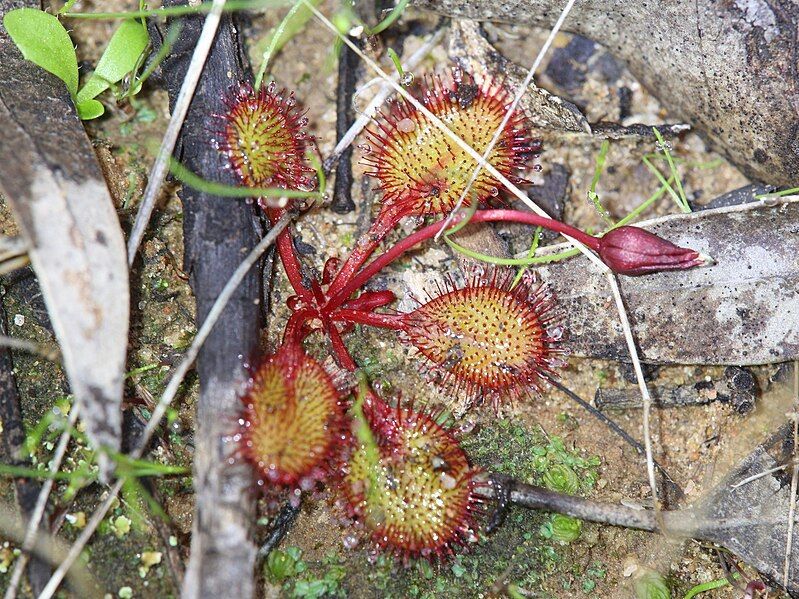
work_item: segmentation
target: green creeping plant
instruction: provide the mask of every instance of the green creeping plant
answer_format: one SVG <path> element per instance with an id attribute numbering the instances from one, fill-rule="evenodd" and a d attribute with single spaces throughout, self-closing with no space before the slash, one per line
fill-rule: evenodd
<path id="1" fill-rule="evenodd" d="M 67 31 L 56 16 L 37 9 L 21 8 L 6 13 L 3 23 L 11 38 L 25 58 L 58 77 L 65 83 L 81 119 L 88 120 L 101 116 L 104 112 L 104 106 L 94 98 L 121 81 L 130 74 L 135 73 L 142 64 L 149 41 L 144 21 L 130 20 L 122 22 L 110 40 L 95 69 L 82 88 L 78 90 L 79 79 L 77 59 L 75 49 Z M 130 95 L 137 93 L 142 85 L 138 79 L 132 83 Z"/>

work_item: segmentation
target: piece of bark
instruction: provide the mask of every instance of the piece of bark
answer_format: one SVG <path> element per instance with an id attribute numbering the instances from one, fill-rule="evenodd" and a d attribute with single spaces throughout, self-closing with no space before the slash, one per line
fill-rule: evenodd
<path id="1" fill-rule="evenodd" d="M 0 25 L 0 150 L 0 191 L 10 205 L 38 279 L 59 344 L 72 392 L 81 407 L 81 416 L 92 444 L 118 451 L 121 421 L 120 409 L 126 356 L 129 310 L 128 274 L 123 236 L 114 207 L 95 154 L 63 82 L 24 58 Z M 109 476 L 111 464 L 104 453 L 97 454 L 102 478 Z M 21 3 L 0 0 L 0 16 Z M 25 6 L 38 8 L 38 2 L 27 1 Z"/>
<path id="2" fill-rule="evenodd" d="M 639 2 L 586 0 L 576 4 L 564 24 L 564 30 L 577 33 L 602 44 L 616 57 L 624 61 L 634 75 L 664 103 L 669 112 L 691 123 L 716 149 L 720 150 L 749 177 L 776 185 L 795 185 L 799 177 L 799 69 L 797 65 L 799 13 L 794 2 L 782 0 L 739 0 L 723 3 L 706 0 L 677 0 L 655 6 Z M 457 18 L 524 23 L 551 28 L 562 9 L 562 3 L 548 0 L 413 0 L 412 4 Z"/>
<path id="3" fill-rule="evenodd" d="M 234 431 L 241 405 L 237 394 L 248 375 L 242 363 L 257 352 L 260 320 L 259 296 L 261 279 L 260 266 L 250 271 L 236 291 L 201 350 L 197 365 L 200 382 L 195 441 L 194 474 L 196 497 L 190 560 L 185 575 L 182 596 L 190 598 L 252 597 L 255 591 L 253 567 L 257 548 L 250 537 L 255 514 L 252 473 L 248 465 L 240 461 L 230 465 L 228 461 L 233 448 L 222 439 Z M 184 209 L 185 272 L 189 273 L 191 285 L 197 301 L 197 324 L 202 323 L 221 290 L 235 269 L 259 240 L 255 206 L 242 201 L 218 197 L 184 186 L 180 194 Z M 249 73 L 231 16 L 225 15 L 222 20 L 184 124 L 175 155 L 190 170 L 208 179 L 232 185 L 238 184 L 231 169 L 225 169 L 222 154 L 211 144 L 212 131 L 219 126 L 213 115 L 225 113 L 224 97 L 231 85 L 238 84 Z M 184 18 L 180 36 L 161 68 L 172 107 L 177 96 L 205 18 L 198 15 Z"/>
<path id="4" fill-rule="evenodd" d="M 755 377 L 748 369 L 730 366 L 725 369 L 724 376 L 715 381 L 701 381 L 695 384 L 670 387 L 650 387 L 653 405 L 660 408 L 680 407 L 702 405 L 717 401 L 731 405 L 735 411 L 741 414 L 747 414 L 754 408 L 757 397 L 757 386 Z M 642 407 L 642 397 L 639 389 L 635 388 L 614 389 L 610 388 L 600 388 L 595 392 L 594 403 L 599 410 L 618 410 Z"/>
<path id="5" fill-rule="evenodd" d="M 508 88 L 515 91 L 522 85 L 527 71 L 499 54 L 480 33 L 479 24 L 475 21 L 453 21 L 451 26 L 448 52 L 451 58 L 465 71 L 480 81 L 485 79 L 503 81 Z M 573 132 L 590 133 L 591 129 L 585 117 L 575 105 L 547 92 L 531 82 L 519 105 L 533 126 Z"/>
<path id="6" fill-rule="evenodd" d="M 657 224 L 645 227 L 674 243 L 706 253 L 718 261 L 715 266 L 635 277 L 619 276 L 619 283 L 643 360 L 655 363 L 745 365 L 775 363 L 799 358 L 799 239 L 795 230 L 799 212 L 799 202 L 782 201 L 774 205 L 761 204 L 757 207 L 725 208 L 657 219 Z M 575 355 L 620 360 L 628 360 L 627 349 L 607 280 L 597 267 L 583 256 L 542 267 L 538 271 L 554 290 L 569 338 L 566 344 Z M 542 254 L 563 250 L 563 245 L 544 247 Z"/>
<path id="7" fill-rule="evenodd" d="M 352 102 L 357 80 L 357 71 L 360 59 L 356 53 L 344 43 L 339 52 L 338 76 L 336 94 L 336 137 L 337 143 L 346 134 L 355 119 Z M 350 144 L 338 157 L 331 210 L 339 214 L 346 214 L 355 210 L 355 204 L 352 198 L 353 175 L 352 168 L 353 148 Z M 350 39 L 356 43 L 355 38 Z"/>
<path id="8" fill-rule="evenodd" d="M 3 346 L 0 350 L 0 440 L 0 458 L 3 463 L 15 466 L 32 467 L 24 452 L 25 440 L 26 436 L 23 422 L 19 391 L 14 373 L 14 365 L 11 351 Z M 40 489 L 40 484 L 32 478 L 19 477 L 13 480 L 17 504 L 27 524 L 35 507 Z M 42 591 L 50 577 L 51 571 L 49 564 L 36 555 L 33 555 L 28 565 L 28 578 L 33 594 L 37 595 Z M 0 334 L 7 335 L 7 316 L 2 301 L 0 301 Z M 40 531 L 47 537 L 46 517 L 40 523 Z"/>

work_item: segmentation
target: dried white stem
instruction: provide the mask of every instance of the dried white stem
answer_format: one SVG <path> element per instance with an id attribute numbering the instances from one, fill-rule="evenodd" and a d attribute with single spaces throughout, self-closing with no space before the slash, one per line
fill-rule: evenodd
<path id="1" fill-rule="evenodd" d="M 656 519 L 660 519 L 660 508 L 658 498 L 658 491 L 655 471 L 650 428 L 650 417 L 652 401 L 651 396 L 645 381 L 635 341 L 632 330 L 623 301 L 615 274 L 608 271 L 606 277 L 611 288 L 632 362 L 643 403 L 643 433 L 649 483 L 651 488 Z"/>
<path id="2" fill-rule="evenodd" d="M 752 475 L 730 486 L 731 489 L 736 489 L 764 477 L 787 468 L 792 464 L 782 464 L 782 465 L 771 468 L 757 474 Z"/>
<path id="3" fill-rule="evenodd" d="M 128 241 L 128 264 L 132 265 L 154 208 L 157 197 L 167 173 L 169 161 L 176 143 L 219 25 L 226 0 L 213 0 L 212 8 L 206 18 L 173 110 L 172 116 L 162 140 L 158 155 L 150 173 L 147 186 Z"/>
<path id="4" fill-rule="evenodd" d="M 271 228 L 269 232 L 252 250 L 231 276 L 217 298 L 183 359 L 170 379 L 142 434 L 139 444 L 131 454 L 133 458 L 140 458 L 169 406 L 176 396 L 180 386 L 189 370 L 196 359 L 202 346 L 209 335 L 233 294 L 248 272 L 261 256 L 274 242 L 278 235 L 290 222 L 292 215 L 286 214 Z M 42 592 L 38 599 L 48 599 L 53 596 L 67 572 L 79 555 L 108 511 L 124 483 L 124 479 L 119 479 L 110 490 L 105 500 L 95 511 L 86 526 L 72 546 L 63 561 L 55 571 Z"/>

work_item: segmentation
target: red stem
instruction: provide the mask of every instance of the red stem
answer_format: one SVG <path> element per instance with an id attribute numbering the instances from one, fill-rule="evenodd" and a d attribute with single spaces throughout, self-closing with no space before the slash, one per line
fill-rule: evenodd
<path id="1" fill-rule="evenodd" d="M 337 360 L 340 366 L 354 372 L 357 370 L 357 366 L 346 347 L 338 331 L 333 323 L 331 323 L 326 328 L 327 333 Z"/>
<path id="2" fill-rule="evenodd" d="M 292 236 L 288 228 L 286 228 L 278 235 L 277 242 L 278 252 L 286 274 L 289 281 L 295 293 L 299 296 L 307 303 L 313 303 L 313 295 L 309 289 L 304 286 L 303 281 L 302 269 L 295 252 Z M 285 209 L 269 208 L 267 211 L 272 225 L 274 225 L 286 211 Z"/>
<path id="3" fill-rule="evenodd" d="M 307 332 L 303 330 L 306 323 L 309 317 L 313 316 L 313 311 L 309 309 L 299 309 L 290 316 L 283 333 L 283 345 L 291 343 L 297 345 L 301 344 L 304 336 Z"/>
<path id="4" fill-rule="evenodd" d="M 334 294 L 330 294 L 325 310 L 333 310 L 339 306 L 348 299 L 350 295 L 363 286 L 370 278 L 416 245 L 435 236 L 444 227 L 445 219 L 420 230 L 405 238 L 374 260 L 350 280 L 341 290 Z M 492 222 L 514 222 L 543 227 L 571 237 L 582 243 L 595 251 L 599 250 L 600 240 L 580 230 L 559 221 L 539 216 L 533 213 L 511 210 L 483 210 L 475 212 L 469 223 Z M 453 226 L 458 223 L 454 221 Z"/>
<path id="5" fill-rule="evenodd" d="M 358 239 L 352 251 L 328 288 L 328 296 L 336 295 L 341 288 L 345 285 L 372 254 L 377 247 L 390 231 L 396 226 L 403 216 L 403 212 L 395 207 L 382 209 L 368 231 Z"/>
<path id="6" fill-rule="evenodd" d="M 403 315 L 396 315 L 366 312 L 358 310 L 346 309 L 339 309 L 331 315 L 331 319 L 336 320 L 341 320 L 346 322 L 362 324 L 375 327 L 397 330 L 403 329 L 405 325 L 403 319 Z"/>

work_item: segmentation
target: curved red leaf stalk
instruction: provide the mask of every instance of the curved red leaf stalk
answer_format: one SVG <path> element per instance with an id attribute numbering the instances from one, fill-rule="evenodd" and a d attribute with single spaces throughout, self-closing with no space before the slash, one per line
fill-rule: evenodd
<path id="1" fill-rule="evenodd" d="M 265 359 L 255 371 L 242 398 L 244 406 L 239 433 L 241 453 L 256 468 L 259 475 L 259 486 L 280 485 L 310 489 L 316 481 L 325 478 L 330 472 L 329 465 L 341 442 L 344 425 L 344 410 L 337 390 L 330 377 L 318 362 L 309 356 L 297 344 L 283 346 L 276 354 Z"/>
<path id="2" fill-rule="evenodd" d="M 476 165 L 471 157 L 448 138 L 408 101 L 398 99 L 377 121 L 375 127 L 366 131 L 371 144 L 362 160 L 370 169 L 366 173 L 380 180 L 384 210 L 396 208 L 404 215 L 427 215 L 447 213 L 452 210 L 469 182 Z M 421 103 L 480 154 L 484 152 L 504 118 L 513 96 L 501 85 L 488 81 L 477 84 L 457 71 L 445 81 L 439 76 L 426 77 L 416 91 Z M 522 112 L 516 112 L 511 117 L 487 161 L 513 182 L 525 183 L 514 173 L 526 164 L 532 155 L 540 150 L 540 142 L 530 140 Z M 483 204 L 499 194 L 501 183 L 483 169 L 472 186 L 472 198 Z"/>
<path id="3" fill-rule="evenodd" d="M 431 560 L 450 556 L 456 548 L 476 541 L 476 518 L 480 511 L 480 500 L 475 490 L 483 484 L 476 479 L 481 470 L 470 465 L 467 456 L 451 433 L 436 423 L 432 416 L 404 407 L 391 408 L 373 395 L 363 405 L 365 419 L 371 432 L 371 439 L 365 441 L 360 434 L 345 468 L 342 487 L 351 515 L 360 521 L 376 544 L 407 561 L 411 558 L 424 557 Z"/>
<path id="4" fill-rule="evenodd" d="M 216 137 L 216 143 L 243 184 L 248 187 L 274 187 L 290 189 L 309 190 L 314 188 L 314 180 L 310 175 L 315 171 L 306 164 L 306 152 L 313 138 L 304 131 L 309 121 L 298 108 L 293 92 L 277 91 L 273 82 L 256 92 L 246 83 L 233 90 L 225 100 L 228 110 L 224 115 L 218 115 L 221 125 Z"/>
<path id="5" fill-rule="evenodd" d="M 491 275 L 473 274 L 464 287 L 458 288 L 449 280 L 437 294 L 405 317 L 407 339 L 430 361 L 432 368 L 446 372 L 445 381 L 464 391 L 470 399 L 484 397 L 497 406 L 506 399 L 514 399 L 532 390 L 539 391 L 544 374 L 554 376 L 553 369 L 562 363 L 563 350 L 557 346 L 563 335 L 560 316 L 554 309 L 555 300 L 548 288 L 529 277 L 512 288 L 512 271 L 494 269 Z"/>

